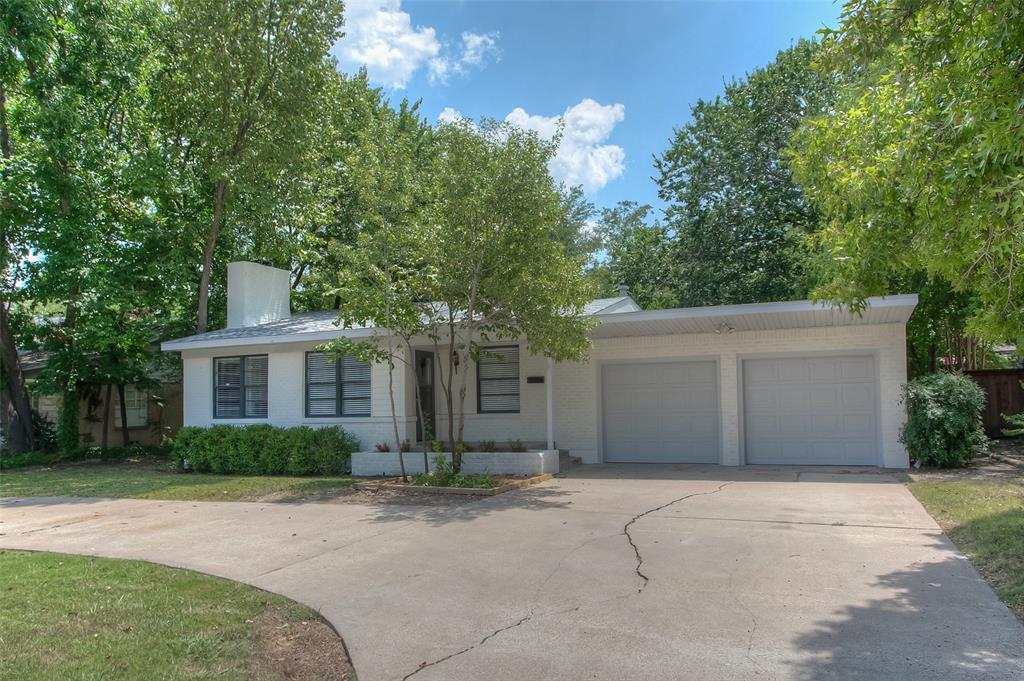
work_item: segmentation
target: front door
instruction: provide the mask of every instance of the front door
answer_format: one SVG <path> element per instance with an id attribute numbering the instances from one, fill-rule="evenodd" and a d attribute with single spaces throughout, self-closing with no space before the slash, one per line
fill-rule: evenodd
<path id="1" fill-rule="evenodd" d="M 418 441 L 422 441 L 426 432 L 436 438 L 435 424 L 434 352 L 416 350 L 415 355 L 416 378 L 420 402 L 422 409 L 422 422 L 417 412 L 416 436 Z M 427 422 L 425 430 L 423 421 Z"/>

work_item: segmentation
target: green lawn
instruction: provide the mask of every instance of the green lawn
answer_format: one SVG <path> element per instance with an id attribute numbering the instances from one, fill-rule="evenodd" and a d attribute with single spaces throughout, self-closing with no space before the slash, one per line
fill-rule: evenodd
<path id="1" fill-rule="evenodd" d="M 1020 619 L 1024 620 L 1024 480 L 991 479 L 946 481 L 932 480 L 913 482 L 908 487 L 942 527 L 950 538 L 994 588 L 1000 599 L 1010 607 Z"/>
<path id="2" fill-rule="evenodd" d="M 145 460 L 111 463 L 72 464 L 45 469 L 0 471 L 0 497 L 33 496 L 121 497 L 168 500 L 257 500 L 267 498 L 278 501 L 298 500 L 307 496 L 350 487 L 353 482 L 351 478 L 244 476 L 180 473 L 174 471 L 171 462 L 164 460 Z"/>
<path id="3" fill-rule="evenodd" d="M 284 679 L 285 675 L 266 667 L 261 619 L 273 613 L 275 630 L 303 631 L 303 622 L 319 623 L 318 614 L 290 600 L 245 585 L 187 571 L 140 562 L 43 553 L 0 550 L 0 678 L 24 681 L 60 679 L 108 681 L 147 679 L 169 681 L 189 679 Z M 348 663 L 341 658 L 338 669 Z"/>

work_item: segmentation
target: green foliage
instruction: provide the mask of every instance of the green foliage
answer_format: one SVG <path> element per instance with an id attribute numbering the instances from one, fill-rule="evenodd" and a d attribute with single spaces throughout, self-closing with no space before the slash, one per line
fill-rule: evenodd
<path id="1" fill-rule="evenodd" d="M 496 449 L 496 445 L 495 441 L 489 440 L 481 440 L 477 446 L 476 451 L 488 453 L 493 453 Z"/>
<path id="2" fill-rule="evenodd" d="M 494 480 L 490 475 L 482 474 L 476 474 L 468 475 L 455 473 L 451 464 L 443 454 L 433 458 L 434 470 L 425 474 L 417 474 L 413 476 L 414 485 L 421 486 L 451 487 L 464 488 L 489 489 L 495 486 Z"/>
<path id="3" fill-rule="evenodd" d="M 43 466 L 48 465 L 54 462 L 55 457 L 53 453 L 40 451 L 33 451 L 14 453 L 5 451 L 0 451 L 0 470 L 4 470 L 35 466 Z"/>
<path id="4" fill-rule="evenodd" d="M 101 448 L 97 447 L 79 447 L 67 453 L 51 451 L 34 451 L 15 454 L 9 453 L 0 453 L 0 469 L 9 469 L 33 466 L 47 466 L 66 463 L 97 460 L 102 461 L 119 461 L 129 459 L 138 459 L 146 457 L 166 457 L 168 450 L 163 447 L 148 446 L 137 444 L 133 444 L 126 447 Z"/>
<path id="5" fill-rule="evenodd" d="M 58 448 L 63 454 L 69 454 L 78 450 L 80 446 L 80 433 L 79 428 L 80 406 L 78 390 L 73 387 L 66 390 L 60 402 L 58 413 L 58 422 L 56 428 L 56 437 Z"/>
<path id="6" fill-rule="evenodd" d="M 390 452 L 390 444 L 387 442 L 380 442 L 375 445 L 375 451 L 380 452 Z"/>
<path id="7" fill-rule="evenodd" d="M 625 281 L 645 298 L 652 297 L 656 306 L 674 305 L 691 306 L 783 300 L 804 297 L 807 285 L 805 269 L 808 256 L 801 244 L 802 237 L 818 226 L 818 216 L 793 180 L 787 152 L 791 136 L 803 120 L 823 113 L 835 97 L 835 78 L 811 68 L 819 46 L 803 40 L 776 56 L 775 61 L 750 73 L 745 79 L 727 84 L 723 95 L 711 101 L 700 100 L 690 111 L 691 120 L 677 130 L 669 148 L 657 160 L 659 196 L 669 204 L 666 213 L 670 252 L 666 271 L 650 274 L 668 282 L 650 290 L 650 285 Z M 663 246 L 655 241 L 646 245 L 656 251 L 655 267 L 664 267 Z"/>
<path id="8" fill-rule="evenodd" d="M 631 201 L 622 201 L 614 207 L 602 209 L 599 225 L 599 233 L 604 242 L 608 257 L 607 262 L 596 268 L 603 271 L 600 276 L 606 279 L 604 295 L 618 295 L 617 287 L 622 283 L 629 287 L 631 296 L 643 309 L 657 309 L 675 307 L 678 303 L 677 286 L 678 282 L 677 269 L 673 257 L 672 234 L 658 221 L 649 219 L 653 209 L 648 205 L 641 205 Z"/>
<path id="9" fill-rule="evenodd" d="M 50 453 L 54 452 L 58 449 L 57 430 L 56 425 L 48 418 L 44 415 L 34 410 L 32 411 L 32 423 L 35 435 L 34 440 L 37 452 Z"/>
<path id="10" fill-rule="evenodd" d="M 1012 415 L 1003 415 L 1004 420 L 1013 427 L 1002 431 L 1005 436 L 1014 437 L 1024 435 L 1024 412 Z M 1021 383 L 1021 388 L 1024 389 L 1024 380 Z"/>
<path id="11" fill-rule="evenodd" d="M 509 451 L 514 452 L 523 452 L 527 451 L 526 447 L 521 440 L 517 439 L 513 439 L 508 441 L 508 447 Z"/>
<path id="12" fill-rule="evenodd" d="M 255 475 L 339 475 L 348 471 L 351 454 L 359 449 L 359 442 L 344 430 L 336 427 L 312 428 L 307 427 L 281 428 L 263 424 L 240 426 L 218 425 L 207 428 L 187 427 L 180 429 L 173 444 L 173 456 L 179 468 L 204 473 Z"/>
<path id="13" fill-rule="evenodd" d="M 435 453 L 439 453 L 445 451 L 444 443 L 437 439 L 430 439 L 430 447 L 431 451 Z"/>
<path id="14" fill-rule="evenodd" d="M 982 451 L 988 443 L 982 427 L 981 413 L 986 401 L 984 391 L 969 377 L 962 374 L 939 372 L 920 377 L 909 382 L 904 389 L 903 400 L 906 406 L 907 419 L 900 436 L 912 459 L 925 465 L 945 467 L 965 467 L 977 452 Z"/>
<path id="15" fill-rule="evenodd" d="M 979 3 L 939 0 L 852 0 L 845 5 L 837 31 L 825 30 L 821 66 L 824 72 L 839 73 L 847 84 L 835 110 L 806 124 L 795 139 L 793 164 L 798 181 L 824 220 L 815 242 L 831 258 L 833 273 L 816 295 L 861 306 L 866 296 L 888 293 L 893 279 L 908 271 L 921 271 L 950 283 L 955 291 L 973 291 L 979 303 L 970 320 L 969 331 L 993 341 L 1024 337 L 1024 270 L 1018 265 L 1024 256 L 1024 147 L 1021 143 L 1021 103 L 1024 99 L 1024 6 L 1017 0 L 995 0 Z"/>

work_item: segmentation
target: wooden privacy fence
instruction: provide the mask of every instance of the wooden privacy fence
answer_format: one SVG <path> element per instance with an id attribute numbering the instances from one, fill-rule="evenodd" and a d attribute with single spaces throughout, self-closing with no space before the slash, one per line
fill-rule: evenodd
<path id="1" fill-rule="evenodd" d="M 1021 386 L 1021 381 L 1024 381 L 1024 368 L 1014 368 L 1010 369 L 990 369 L 965 372 L 972 377 L 986 393 L 987 401 L 982 417 L 985 430 L 988 436 L 995 438 L 1003 437 L 1002 429 L 1011 427 L 1002 418 L 1003 414 L 1015 414 L 1024 412 L 1024 390 Z"/>

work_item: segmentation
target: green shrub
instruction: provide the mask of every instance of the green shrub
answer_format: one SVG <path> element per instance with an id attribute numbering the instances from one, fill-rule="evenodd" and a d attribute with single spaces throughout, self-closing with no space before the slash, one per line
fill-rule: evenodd
<path id="1" fill-rule="evenodd" d="M 985 449 L 987 440 L 982 427 L 981 412 L 985 404 L 985 392 L 970 378 L 962 374 L 941 372 L 922 376 L 905 385 L 903 398 L 907 412 L 907 420 L 899 439 L 906 445 L 911 458 L 920 464 L 944 467 L 961 467 L 967 465 L 975 453 Z"/>
<path id="2" fill-rule="evenodd" d="M 1006 437 L 1016 437 L 1024 435 L 1024 412 L 1012 415 L 1003 414 L 1003 419 L 1013 427 L 1008 429 L 1003 429 L 1002 432 Z M 1024 380 L 1020 384 L 1023 390 L 1024 388 Z"/>
<path id="3" fill-rule="evenodd" d="M 496 442 L 489 440 L 483 440 L 478 443 L 477 450 L 478 451 L 486 453 L 492 453 L 496 451 Z"/>
<path id="4" fill-rule="evenodd" d="M 434 456 L 434 471 L 424 474 L 417 474 L 413 476 L 414 485 L 421 486 L 429 486 L 467 488 L 488 489 L 494 487 L 494 480 L 490 475 L 482 474 L 463 475 L 454 473 L 452 465 L 444 455 Z"/>
<path id="5" fill-rule="evenodd" d="M 4 470 L 34 466 L 44 466 L 49 465 L 53 462 L 55 458 L 54 454 L 40 451 L 33 451 L 18 453 L 14 453 L 6 451 L 0 451 L 0 470 Z"/>
<path id="6" fill-rule="evenodd" d="M 525 452 L 527 451 L 526 447 L 521 440 L 517 439 L 513 439 L 508 442 L 508 447 L 510 452 Z"/>
<path id="7" fill-rule="evenodd" d="M 57 451 L 58 445 L 56 425 L 46 416 L 33 409 L 31 413 L 35 444 L 35 449 L 40 452 L 44 452 L 49 453 Z"/>
<path id="8" fill-rule="evenodd" d="M 173 445 L 174 459 L 179 468 L 210 473 L 256 475 L 340 475 L 348 472 L 351 454 L 359 449 L 359 442 L 351 435 L 339 427 L 312 428 L 308 427 L 281 428 L 263 424 L 238 426 L 216 425 L 208 428 L 186 427 L 179 430 Z"/>

